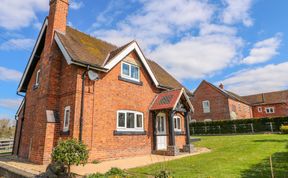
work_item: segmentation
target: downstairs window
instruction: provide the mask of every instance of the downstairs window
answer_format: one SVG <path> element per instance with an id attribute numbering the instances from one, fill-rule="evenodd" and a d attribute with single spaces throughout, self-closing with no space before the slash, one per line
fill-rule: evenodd
<path id="1" fill-rule="evenodd" d="M 118 112 L 117 110 L 117 131 L 142 131 L 144 130 L 143 125 L 143 113 L 134 111 L 123 110 L 119 110 Z"/>

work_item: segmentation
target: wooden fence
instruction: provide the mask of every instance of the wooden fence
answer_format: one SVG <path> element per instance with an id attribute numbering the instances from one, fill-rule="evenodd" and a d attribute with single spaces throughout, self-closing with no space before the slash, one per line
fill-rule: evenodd
<path id="1" fill-rule="evenodd" d="M 0 153 L 8 152 L 12 152 L 13 146 L 13 139 L 3 139 L 1 140 L 0 141 Z"/>

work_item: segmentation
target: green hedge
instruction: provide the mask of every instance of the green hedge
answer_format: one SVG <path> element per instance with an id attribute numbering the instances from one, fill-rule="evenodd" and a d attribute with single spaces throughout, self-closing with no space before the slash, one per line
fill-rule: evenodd
<path id="1" fill-rule="evenodd" d="M 198 135 L 207 134 L 225 134 L 246 133 L 251 133 L 272 132 L 280 132 L 280 129 L 281 125 L 287 125 L 288 123 L 288 117 L 274 117 L 276 118 L 272 118 L 250 119 L 228 120 L 223 121 L 201 122 L 191 123 L 190 126 L 190 132 L 192 135 L 195 134 L 200 134 Z"/>

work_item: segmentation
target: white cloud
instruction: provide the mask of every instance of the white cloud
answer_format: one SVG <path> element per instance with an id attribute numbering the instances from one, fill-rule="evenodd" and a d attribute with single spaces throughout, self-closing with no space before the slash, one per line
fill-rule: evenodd
<path id="1" fill-rule="evenodd" d="M 182 0 L 169 0 L 164 3 L 160 0 L 142 0 L 143 7 L 137 11 L 137 13 L 129 16 L 123 21 L 118 23 L 116 29 L 106 30 L 108 29 L 102 30 L 96 29 L 92 34 L 103 39 L 118 45 L 122 45 L 130 40 L 135 39 L 146 49 L 154 45 L 159 45 L 163 43 L 168 40 L 171 36 L 179 34 L 179 32 L 183 32 L 197 26 L 200 23 L 209 21 L 214 11 L 213 6 L 209 4 L 205 1 L 196 0 L 192 1 Z"/>
<path id="2" fill-rule="evenodd" d="M 1 0 L 0 11 L 0 27 L 2 27 L 10 30 L 13 29 L 17 29 L 25 27 L 27 27 L 37 20 L 36 12 L 40 12 L 47 11 L 49 8 L 49 2 L 46 0 Z"/>
<path id="3" fill-rule="evenodd" d="M 22 73 L 16 70 L 10 69 L 3 67 L 0 66 L 0 82 L 1 80 L 4 81 L 19 81 L 21 79 L 22 75 Z"/>
<path id="4" fill-rule="evenodd" d="M 250 16 L 249 11 L 252 5 L 252 0 L 223 0 L 223 1 L 227 7 L 226 8 L 223 12 L 222 15 L 222 21 L 227 24 L 234 24 L 240 22 L 242 22 L 245 26 L 249 26 L 248 27 L 253 25 L 253 21 Z"/>
<path id="5" fill-rule="evenodd" d="M 0 45 L 0 50 L 27 50 L 31 48 L 32 47 L 33 47 L 35 41 L 33 39 L 29 39 L 28 38 L 24 39 L 11 39 L 1 44 Z"/>
<path id="6" fill-rule="evenodd" d="M 242 43 L 241 39 L 232 36 L 218 35 L 208 35 L 206 36 L 190 37 L 182 40 L 175 44 L 170 44 L 162 45 L 155 50 L 151 55 L 153 59 L 157 61 L 165 67 L 169 72 L 173 74 L 179 79 L 193 79 L 202 78 L 208 75 L 210 75 L 226 67 L 234 61 L 232 60 L 237 58 L 237 50 L 241 47 Z"/>
<path id="7" fill-rule="evenodd" d="M 84 5 L 84 3 L 82 1 L 78 2 L 74 0 L 72 0 L 70 4 L 70 8 L 74 10 L 77 10 L 83 7 Z"/>
<path id="8" fill-rule="evenodd" d="M 225 86 L 225 88 L 241 95 L 246 95 L 258 93 L 262 92 L 266 92 L 279 90 L 288 89 L 288 79 L 287 81 L 288 75 L 287 71 L 288 67 L 288 61 L 278 64 L 272 64 L 257 68 L 244 70 L 238 72 L 234 74 L 233 74 L 226 79 L 222 81 L 221 81 Z M 221 82 L 216 82 L 219 83 Z"/>
<path id="9" fill-rule="evenodd" d="M 273 37 L 262 41 L 257 42 L 250 51 L 249 56 L 243 59 L 243 63 L 250 64 L 261 63 L 265 62 L 269 60 L 273 57 L 279 53 L 277 51 L 281 42 L 281 36 L 282 35 L 278 34 Z"/>
<path id="10" fill-rule="evenodd" d="M 233 27 L 229 26 L 213 24 L 202 24 L 200 27 L 200 35 L 204 35 L 217 34 L 232 35 L 232 36 L 236 35 L 237 31 L 237 29 Z"/>
<path id="11" fill-rule="evenodd" d="M 22 99 L 0 99 L 0 107 L 11 109 L 15 109 L 15 108 L 19 107 L 20 103 L 21 105 Z"/>

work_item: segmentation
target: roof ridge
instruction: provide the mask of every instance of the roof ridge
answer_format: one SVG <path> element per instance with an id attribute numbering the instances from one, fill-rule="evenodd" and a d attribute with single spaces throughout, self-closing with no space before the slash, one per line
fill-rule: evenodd
<path id="1" fill-rule="evenodd" d="M 273 91 L 267 92 L 262 92 L 254 94 L 248 95 L 244 95 L 240 97 L 248 97 L 253 96 L 265 94 L 263 95 L 267 94 L 276 93 L 284 92 L 288 92 L 288 89 L 286 89 L 284 90 Z"/>

